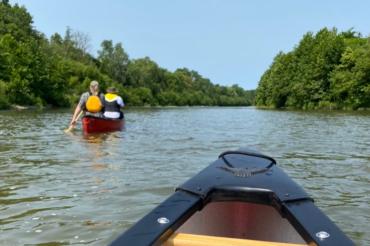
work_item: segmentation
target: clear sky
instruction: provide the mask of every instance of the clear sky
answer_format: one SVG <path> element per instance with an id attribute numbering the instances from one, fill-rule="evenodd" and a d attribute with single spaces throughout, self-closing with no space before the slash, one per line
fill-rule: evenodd
<path id="1" fill-rule="evenodd" d="M 348 0 L 305 0 L 186 0 L 27 0 L 11 0 L 11 3 L 18 3 L 25 6 L 34 18 L 35 28 L 49 36 L 56 32 L 64 35 L 67 25 L 74 30 L 84 32 L 91 37 L 91 53 L 95 55 L 102 40 L 107 39 L 122 43 L 124 48 L 131 58 L 139 58 L 148 56 L 161 66 L 172 71 L 178 68 L 185 67 L 198 71 L 201 75 L 210 79 L 214 83 L 225 85 L 237 84 L 247 89 L 255 89 L 261 76 L 271 63 L 274 56 L 280 51 L 290 51 L 299 41 L 304 33 L 311 31 L 315 32 L 324 27 L 336 27 L 341 31 L 353 28 L 367 37 L 370 33 L 370 1 Z"/>

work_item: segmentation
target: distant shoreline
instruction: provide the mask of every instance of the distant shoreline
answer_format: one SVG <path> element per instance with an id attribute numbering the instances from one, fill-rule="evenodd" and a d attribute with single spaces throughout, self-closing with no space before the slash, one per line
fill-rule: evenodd
<path id="1" fill-rule="evenodd" d="M 139 109 L 155 109 L 188 108 L 248 108 L 254 108 L 258 110 L 274 111 L 299 112 L 309 112 L 307 113 L 314 112 L 370 112 L 370 108 L 359 108 L 355 110 L 350 108 L 346 109 L 329 109 L 325 108 L 319 109 L 308 109 L 290 108 L 284 107 L 286 108 L 276 108 L 264 106 L 257 106 L 253 105 L 245 106 L 220 106 L 204 105 L 182 106 L 176 106 L 172 105 L 166 106 L 152 106 L 146 105 L 148 106 L 127 106 L 122 110 Z M 11 105 L 11 107 L 7 109 L 0 109 L 0 112 L 4 112 L 8 111 L 13 112 L 35 111 L 52 110 L 68 110 L 73 111 L 73 107 L 57 107 L 50 105 L 41 107 L 29 105 Z"/>
<path id="2" fill-rule="evenodd" d="M 287 111 L 301 111 L 306 112 L 325 111 L 329 112 L 331 111 L 335 112 L 336 111 L 341 112 L 339 111 L 347 112 L 354 111 L 352 112 L 361 111 L 370 111 L 370 108 L 364 107 L 355 109 L 349 108 L 331 108 L 333 109 L 327 108 L 322 108 L 310 109 L 306 109 L 290 107 L 285 107 L 277 108 L 266 106 L 256 106 L 255 105 L 256 109 L 265 110 Z"/>

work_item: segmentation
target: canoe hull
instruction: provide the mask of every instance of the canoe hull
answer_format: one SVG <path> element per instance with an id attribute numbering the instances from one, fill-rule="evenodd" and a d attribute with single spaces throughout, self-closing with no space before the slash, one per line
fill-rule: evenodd
<path id="1" fill-rule="evenodd" d="M 198 174 L 177 188 L 173 194 L 114 241 L 110 246 L 129 245 L 145 246 L 150 245 L 174 245 L 166 243 L 173 240 L 175 234 L 184 234 L 196 240 L 202 237 L 216 237 L 225 240 L 241 239 L 246 240 L 254 240 L 254 244 L 239 244 L 243 245 L 280 245 L 284 244 L 332 246 L 343 245 L 355 245 L 319 208 L 316 207 L 312 198 L 280 168 L 276 165 L 276 161 L 272 158 L 256 152 L 244 150 L 228 151 L 221 154 L 218 159 Z M 191 244 L 194 245 L 215 245 L 211 242 L 207 244 Z M 238 245 L 228 243 L 224 245 Z"/>
<path id="2" fill-rule="evenodd" d="M 84 116 L 82 119 L 82 125 L 83 131 L 85 134 L 96 133 L 110 132 L 115 131 L 119 131 L 123 129 L 124 125 L 124 119 L 107 119 L 89 116 Z"/>

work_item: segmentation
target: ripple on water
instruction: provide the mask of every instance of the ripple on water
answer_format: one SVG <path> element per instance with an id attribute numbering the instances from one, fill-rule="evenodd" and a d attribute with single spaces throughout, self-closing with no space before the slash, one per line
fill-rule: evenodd
<path id="1" fill-rule="evenodd" d="M 25 112 L 21 114 L 12 112 L 0 112 L 0 245 L 44 244 L 55 245 L 85 244 L 90 245 L 105 245 L 166 198 L 179 185 L 205 167 L 223 151 L 247 146 L 273 156 L 291 177 L 305 188 L 324 212 L 359 245 L 370 244 L 369 216 L 370 212 L 370 116 L 364 113 L 268 111 L 251 108 L 177 108 L 133 109 L 126 112 L 126 129 L 122 132 L 84 136 L 79 125 L 77 131 L 65 135 L 62 130 L 70 120 L 70 111 Z"/>

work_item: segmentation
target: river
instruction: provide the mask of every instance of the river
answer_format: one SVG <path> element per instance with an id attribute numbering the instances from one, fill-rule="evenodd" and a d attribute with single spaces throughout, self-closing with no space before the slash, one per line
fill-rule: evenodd
<path id="1" fill-rule="evenodd" d="M 79 129 L 69 134 L 64 133 L 71 116 L 71 110 L 20 111 L 0 111 L 0 245 L 106 245 L 136 221 L 165 199 L 178 186 L 212 162 L 221 152 L 246 147 L 258 150 L 275 158 L 280 166 L 315 199 L 317 205 L 358 245 L 370 245 L 370 112 L 315 112 L 259 110 L 252 107 L 231 108 L 225 107 L 177 107 L 171 108 L 133 108 L 126 110 L 126 126 L 124 131 L 85 137 Z"/>

